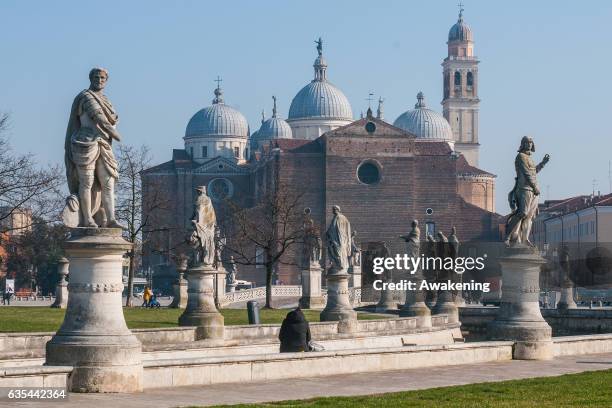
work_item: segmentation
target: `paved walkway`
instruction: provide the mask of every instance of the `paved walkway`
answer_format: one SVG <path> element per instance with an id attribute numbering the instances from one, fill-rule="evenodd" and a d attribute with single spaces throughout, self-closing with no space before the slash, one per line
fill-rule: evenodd
<path id="1" fill-rule="evenodd" d="M 358 374 L 242 384 L 228 384 L 158 389 L 130 395 L 71 394 L 69 400 L 60 406 L 65 407 L 76 407 L 116 408 L 123 407 L 138 408 L 191 406 L 225 404 L 252 403 L 292 399 L 304 399 L 322 396 L 350 396 L 403 391 L 457 385 L 538 377 L 546 377 L 579 372 L 612 369 L 612 353 L 562 357 L 549 361 L 511 361 L 480 364 Z M 11 406 L 27 407 L 58 406 L 58 403 L 33 403 L 16 403 Z"/>

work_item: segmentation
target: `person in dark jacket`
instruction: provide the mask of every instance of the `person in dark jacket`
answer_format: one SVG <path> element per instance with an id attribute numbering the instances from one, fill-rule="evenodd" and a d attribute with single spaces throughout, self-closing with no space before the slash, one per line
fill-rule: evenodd
<path id="1" fill-rule="evenodd" d="M 311 340 L 311 336 L 309 324 L 300 308 L 299 307 L 287 314 L 286 318 L 283 320 L 279 334 L 280 346 L 280 352 L 305 352 L 310 351 L 309 344 Z"/>

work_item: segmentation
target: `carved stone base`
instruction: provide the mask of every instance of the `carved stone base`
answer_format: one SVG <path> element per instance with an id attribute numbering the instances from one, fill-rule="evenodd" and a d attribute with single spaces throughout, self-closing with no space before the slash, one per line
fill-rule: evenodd
<path id="1" fill-rule="evenodd" d="M 572 309 L 576 309 L 577 305 L 574 299 L 574 290 L 572 286 L 564 285 L 566 286 L 561 288 L 560 299 L 557 305 L 557 309 L 563 310 Z"/>
<path id="2" fill-rule="evenodd" d="M 183 278 L 183 273 L 179 273 L 179 278 L 174 282 L 173 287 L 174 297 L 172 302 L 169 306 L 169 308 L 176 308 L 185 309 L 187 304 L 188 298 L 187 287 L 188 289 L 188 284 L 187 280 Z"/>
<path id="3" fill-rule="evenodd" d="M 69 272 L 69 260 L 63 257 L 58 260 L 58 274 L 60 275 L 60 279 L 56 287 L 55 296 L 55 300 L 51 307 L 54 308 L 60 308 L 64 309 L 67 308 L 68 296 L 68 282 L 66 281 L 66 277 Z"/>
<path id="4" fill-rule="evenodd" d="M 459 322 L 459 310 L 457 305 L 454 300 L 453 293 L 450 291 L 441 291 L 438 295 L 437 301 L 431 312 L 435 315 L 443 314 L 447 315 L 448 319 L 447 318 L 448 323 L 455 323 Z"/>
<path id="5" fill-rule="evenodd" d="M 357 317 L 356 313 L 352 308 L 349 297 L 348 280 L 349 277 L 346 271 L 335 272 L 332 268 L 327 275 L 327 290 L 328 295 L 325 309 L 320 313 L 320 321 L 340 321 L 342 327 L 339 326 L 339 330 L 347 332 L 354 331 L 357 325 Z"/>
<path id="6" fill-rule="evenodd" d="M 229 293 L 235 292 L 237 285 L 237 283 L 232 283 L 230 284 L 226 284 L 226 292 Z"/>
<path id="7" fill-rule="evenodd" d="M 208 265 L 199 265 L 187 270 L 188 289 L 188 301 L 187 306 L 184 312 L 179 318 L 179 326 L 197 326 L 202 339 L 222 339 L 224 335 L 224 319 L 215 306 L 214 291 L 214 277 L 218 273 L 216 269 Z"/>
<path id="8" fill-rule="evenodd" d="M 384 312 L 388 310 L 397 310 L 398 304 L 394 299 L 394 295 L 393 291 L 387 289 L 383 289 L 380 293 L 381 293 L 379 301 L 376 306 L 375 312 Z"/>
<path id="9" fill-rule="evenodd" d="M 495 320 L 490 323 L 487 328 L 488 337 L 492 340 L 508 340 L 516 342 L 513 353 L 513 359 L 538 360 L 544 360 L 553 358 L 552 330 L 541 314 L 539 304 L 539 280 L 540 266 L 547 262 L 531 248 L 527 247 L 515 247 L 506 249 L 506 255 L 499 260 L 502 270 L 503 291 L 499 312 Z"/>
<path id="10" fill-rule="evenodd" d="M 301 273 L 302 291 L 302 296 L 299 301 L 300 308 L 306 309 L 325 308 L 325 300 L 322 295 L 321 274 L 322 274 L 321 267 L 317 264 L 314 263 L 309 266 L 302 269 Z"/>
<path id="11" fill-rule="evenodd" d="M 46 365 L 69 365 L 74 367 L 70 380 L 69 389 L 74 392 L 133 392 L 142 391 L 142 380 L 143 372 L 141 356 L 141 344 L 128 328 L 125 322 L 122 306 L 122 274 L 123 254 L 133 246 L 122 238 L 120 229 L 108 229 L 76 228 L 71 231 L 71 237 L 65 244 L 66 255 L 70 262 L 70 281 L 68 288 L 70 294 L 63 323 L 58 331 L 46 345 Z"/>

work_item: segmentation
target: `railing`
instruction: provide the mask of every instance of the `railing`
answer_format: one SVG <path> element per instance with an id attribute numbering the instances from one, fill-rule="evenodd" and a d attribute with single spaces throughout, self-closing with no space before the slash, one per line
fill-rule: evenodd
<path id="1" fill-rule="evenodd" d="M 266 295 L 266 287 L 259 287 L 255 288 L 247 289 L 225 293 L 224 304 L 228 304 L 241 302 L 245 302 L 250 300 L 263 299 Z M 299 285 L 272 285 L 272 297 L 298 297 L 302 296 L 302 287 Z M 360 303 L 361 301 L 361 288 L 349 288 L 349 298 L 353 304 Z M 322 295 L 326 299 L 327 297 L 327 293 L 324 289 Z"/>

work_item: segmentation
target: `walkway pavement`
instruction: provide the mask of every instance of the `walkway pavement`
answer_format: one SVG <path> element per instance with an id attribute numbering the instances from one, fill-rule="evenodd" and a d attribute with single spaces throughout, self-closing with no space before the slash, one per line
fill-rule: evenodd
<path id="1" fill-rule="evenodd" d="M 580 372 L 612 369 L 612 353 L 578 356 L 568 356 L 549 361 L 510 361 L 470 365 L 452 366 L 373 373 L 367 373 L 282 381 L 272 381 L 256 383 L 184 387 L 151 390 L 140 394 L 123 395 L 95 394 L 71 394 L 67 402 L 60 403 L 62 407 L 76 407 L 116 408 L 123 407 L 138 408 L 192 406 L 202 406 L 220 404 L 254 403 L 293 399 L 304 399 L 323 396 L 350 396 L 403 391 L 457 385 L 538 377 L 547 377 Z M 57 407 L 58 403 L 41 403 L 31 402 L 12 404 L 19 407 L 40 407 L 44 406 Z M 291 381 L 291 387 L 286 386 Z"/>

